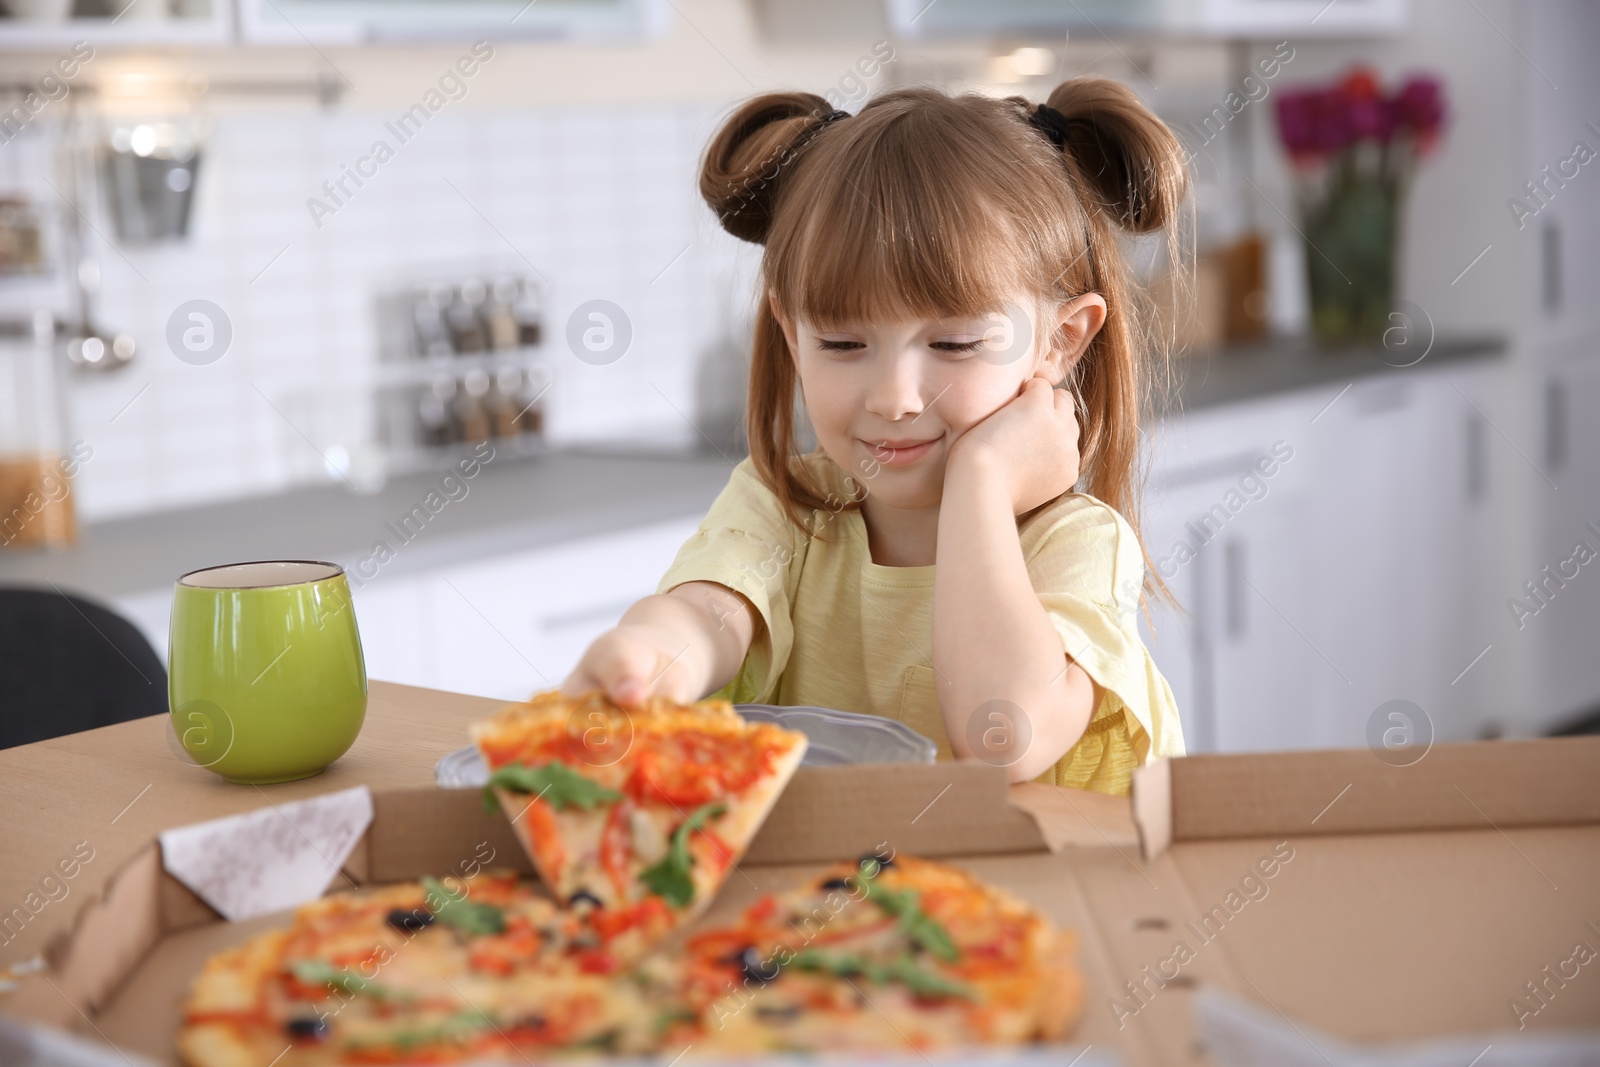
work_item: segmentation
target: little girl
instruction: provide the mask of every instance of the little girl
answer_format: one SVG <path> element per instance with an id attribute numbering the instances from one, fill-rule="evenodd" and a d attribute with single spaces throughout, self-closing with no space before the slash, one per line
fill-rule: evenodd
<path id="1" fill-rule="evenodd" d="M 1011 777 L 1125 795 L 1135 765 L 1185 752 L 1174 697 L 1139 638 L 1136 617 L 1147 579 L 1135 514 L 1138 421 L 1145 378 L 1136 346 L 1135 288 L 1117 241 L 1118 232 L 1164 233 L 1172 250 L 1188 184 L 1181 147 L 1167 127 L 1121 84 L 1082 77 L 1058 86 L 1047 105 L 916 88 L 879 95 L 853 117 L 809 93 L 765 94 L 746 103 L 720 129 L 706 153 L 699 188 L 729 233 L 766 246 L 747 407 L 750 451 L 657 587 L 592 644 L 562 688 L 571 694 L 598 687 L 623 706 L 659 694 L 685 703 L 710 694 L 737 702 L 825 706 L 897 719 L 936 741 L 941 758 L 976 758 L 1007 767 Z M 796 387 L 819 448 L 802 454 L 795 441 Z"/>

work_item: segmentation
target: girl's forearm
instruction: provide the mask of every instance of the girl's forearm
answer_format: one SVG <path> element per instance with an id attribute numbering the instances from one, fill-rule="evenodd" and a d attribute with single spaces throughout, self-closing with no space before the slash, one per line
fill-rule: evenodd
<path id="1" fill-rule="evenodd" d="M 694 581 L 678 585 L 668 593 L 645 597 L 626 610 L 618 625 L 645 628 L 658 635 L 659 644 L 693 680 L 696 699 L 721 688 L 737 674 L 753 639 L 755 614 L 741 596 L 716 582 Z"/>
<path id="2" fill-rule="evenodd" d="M 952 748 L 958 756 L 973 756 L 1008 765 L 1013 782 L 1031 779 L 1056 762 L 1080 737 L 1093 711 L 1094 690 L 1086 675 L 1065 657 L 1059 636 L 1032 587 L 1021 550 L 1011 500 L 1003 481 L 989 473 L 979 452 L 960 462 L 953 461 L 946 478 L 939 522 L 932 633 L 936 689 Z M 1019 714 L 1026 721 L 1006 722 Z"/>

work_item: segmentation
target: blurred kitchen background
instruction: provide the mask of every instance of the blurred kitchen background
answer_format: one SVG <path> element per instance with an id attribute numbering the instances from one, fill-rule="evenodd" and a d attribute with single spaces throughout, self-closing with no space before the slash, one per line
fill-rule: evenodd
<path id="1" fill-rule="evenodd" d="M 185 570 L 253 558 L 321 558 L 349 569 L 370 677 L 513 699 L 561 681 L 586 643 L 654 584 L 742 454 L 742 403 L 758 251 L 723 234 L 696 194 L 697 156 L 729 107 L 757 91 L 803 87 L 851 111 L 880 91 L 917 83 L 1041 98 L 1062 78 L 1091 72 L 1124 80 L 1172 126 L 1193 154 L 1195 265 L 1187 287 L 1139 261 L 1181 344 L 1174 391 L 1150 425 L 1145 547 L 1184 610 L 1155 606 L 1143 625 L 1179 699 L 1191 751 L 1393 744 L 1592 729 L 1600 703 L 1600 485 L 1600 6 L 1572 0 L 471 0 L 2 0 L 0 69 L 0 690 L 48 707 L 14 650 L 58 634 L 62 661 L 95 682 L 98 703 L 70 728 L 161 710 L 171 583 Z M 1398 187 L 1362 175 L 1403 171 Z"/>

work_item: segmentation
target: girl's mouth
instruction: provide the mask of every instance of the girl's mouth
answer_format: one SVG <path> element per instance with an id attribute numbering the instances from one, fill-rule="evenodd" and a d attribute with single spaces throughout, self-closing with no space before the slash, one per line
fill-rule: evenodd
<path id="1" fill-rule="evenodd" d="M 930 452 L 939 439 L 937 438 L 921 442 L 877 442 L 867 441 L 863 442 L 876 460 L 885 466 L 897 467 L 909 465 Z"/>

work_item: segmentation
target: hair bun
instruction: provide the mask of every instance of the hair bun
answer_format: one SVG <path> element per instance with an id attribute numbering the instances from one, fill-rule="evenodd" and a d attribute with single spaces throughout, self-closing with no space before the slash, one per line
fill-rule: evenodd
<path id="1" fill-rule="evenodd" d="M 1107 78 L 1083 77 L 1065 81 L 1050 94 L 1046 106 L 1060 113 L 1061 121 L 1039 122 L 1042 136 L 1061 137 L 1064 156 L 1082 185 L 1123 228 L 1140 234 L 1161 229 L 1175 218 L 1187 193 L 1188 181 L 1182 146 L 1170 129 L 1125 85 Z"/>
<path id="2" fill-rule="evenodd" d="M 714 136 L 702 161 L 700 193 L 727 231 L 740 239 L 764 244 L 784 171 L 791 164 L 799 151 L 825 126 L 841 116 L 825 99 L 810 93 L 769 93 L 751 99 L 730 116 Z"/>

